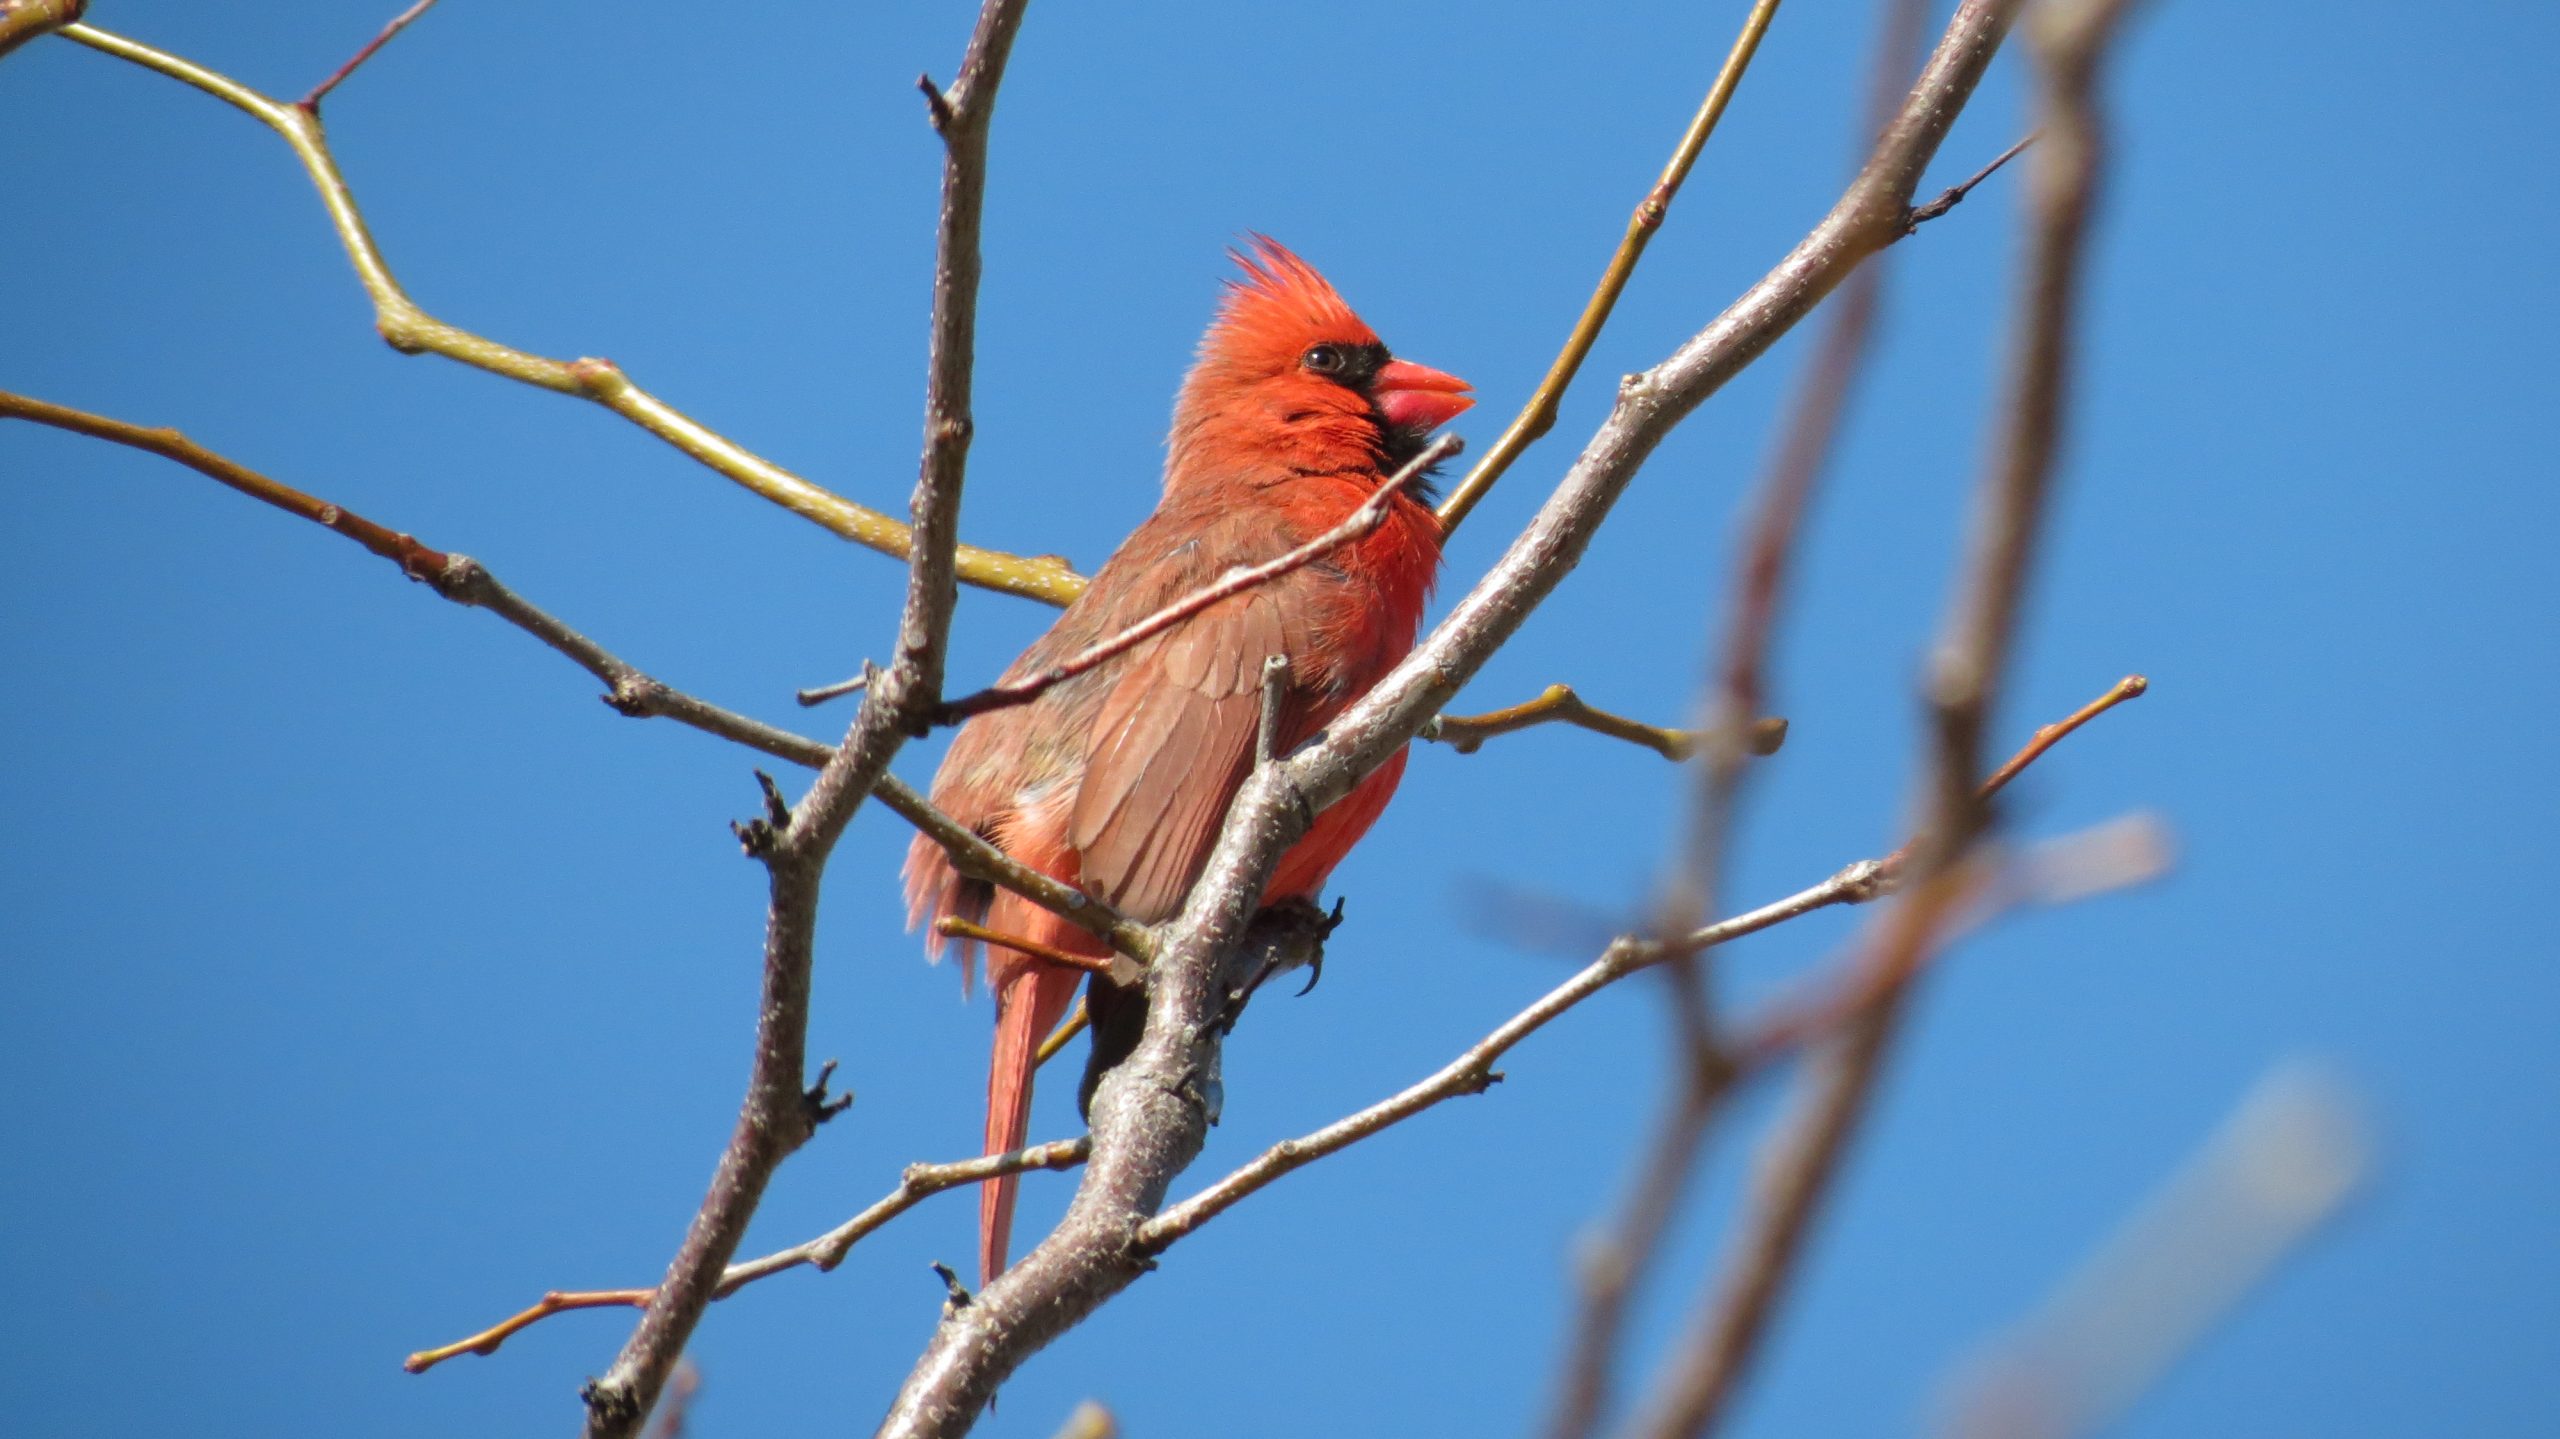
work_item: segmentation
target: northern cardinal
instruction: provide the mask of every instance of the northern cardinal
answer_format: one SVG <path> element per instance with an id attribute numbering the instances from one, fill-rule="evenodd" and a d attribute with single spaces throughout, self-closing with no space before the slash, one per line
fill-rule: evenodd
<path id="1" fill-rule="evenodd" d="M 1253 761 L 1266 657 L 1284 653 L 1291 662 L 1278 739 L 1284 751 L 1320 729 L 1410 652 L 1440 557 L 1440 525 L 1410 485 L 1370 536 L 1214 606 L 1021 706 L 980 714 L 960 729 L 932 785 L 933 803 L 1022 863 L 1097 895 L 1138 921 L 1157 922 L 1178 912 Z M 1255 237 L 1176 399 L 1161 501 L 1060 618 L 1007 672 L 1008 680 L 1043 671 L 1242 566 L 1270 560 L 1338 525 L 1427 443 L 1429 433 L 1473 404 L 1464 381 L 1394 357 L 1314 269 L 1268 238 Z M 988 1154 L 1024 1144 L 1036 1047 L 1068 1011 L 1081 971 L 990 944 L 987 966 L 997 1010 L 984 1140 Z M 1023 899 L 958 875 L 937 843 L 919 835 L 903 867 L 912 923 L 954 916 L 1067 953 L 1108 957 L 1101 941 Z M 1405 765 L 1400 752 L 1324 813 L 1280 861 L 1263 903 L 1311 898 L 1386 806 Z M 986 1180 L 981 1193 L 980 1282 L 1004 1270 L 1017 1179 Z M 973 946 L 962 943 L 962 980 L 969 987 Z"/>

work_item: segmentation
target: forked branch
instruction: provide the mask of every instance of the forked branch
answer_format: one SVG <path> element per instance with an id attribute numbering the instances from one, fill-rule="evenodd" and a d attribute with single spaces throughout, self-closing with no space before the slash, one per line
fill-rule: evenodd
<path id="1" fill-rule="evenodd" d="M 398 283 L 368 227 L 327 140 L 315 107 L 327 84 L 301 102 L 278 101 L 216 71 L 131 39 L 83 24 L 62 26 L 62 36 L 192 86 L 249 114 L 279 134 L 304 166 L 373 306 L 377 329 L 393 348 L 404 353 L 433 353 L 532 386 L 593 401 L 656 436 L 727 479 L 842 537 L 896 558 L 908 556 L 913 538 L 908 526 L 815 484 L 718 433 L 640 387 L 608 359 L 562 360 L 527 353 L 440 320 L 421 308 Z M 1083 579 L 1056 557 L 1028 557 L 962 545 L 956 553 L 959 577 L 970 584 L 1063 606 L 1082 590 Z"/>
<path id="2" fill-rule="evenodd" d="M 831 1231 L 789 1248 L 726 1268 L 712 1296 L 723 1300 L 748 1284 L 804 1265 L 826 1273 L 838 1266 L 858 1242 L 929 1196 L 1001 1175 L 1071 1168 L 1085 1160 L 1090 1141 L 1079 1137 L 951 1163 L 910 1165 L 895 1190 Z M 554 1314 L 599 1307 L 645 1307 L 655 1291 L 649 1288 L 552 1292 L 521 1312 L 467 1338 L 409 1355 L 402 1367 L 414 1375 L 463 1354 L 492 1355 L 507 1338 Z"/>

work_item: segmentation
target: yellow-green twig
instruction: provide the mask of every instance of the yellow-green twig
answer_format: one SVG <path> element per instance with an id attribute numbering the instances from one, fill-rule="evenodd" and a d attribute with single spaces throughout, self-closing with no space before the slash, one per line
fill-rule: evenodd
<path id="1" fill-rule="evenodd" d="M 274 99 L 193 61 L 82 23 L 62 27 L 62 36 L 180 81 L 234 106 L 276 131 L 304 166 L 375 310 L 376 327 L 388 344 L 404 353 L 433 353 L 539 388 L 588 399 L 614 412 L 760 497 L 848 539 L 897 558 L 908 554 L 909 526 L 810 482 L 712 430 L 640 387 L 609 360 L 590 358 L 563 361 L 522 351 L 437 319 L 414 302 L 394 278 L 331 151 L 316 109 Z M 1063 606 L 1081 592 L 1085 581 L 1058 557 L 1026 557 L 964 545 L 958 550 L 957 576 L 965 583 Z"/>
<path id="2" fill-rule="evenodd" d="M 1444 532 L 1453 532 L 1517 456 L 1552 428 L 1563 396 L 1598 338 L 1644 251 L 1735 92 L 1781 0 L 1757 0 L 1710 89 L 1658 181 L 1637 206 L 1603 276 L 1560 353 L 1522 411 L 1437 510 Z"/>

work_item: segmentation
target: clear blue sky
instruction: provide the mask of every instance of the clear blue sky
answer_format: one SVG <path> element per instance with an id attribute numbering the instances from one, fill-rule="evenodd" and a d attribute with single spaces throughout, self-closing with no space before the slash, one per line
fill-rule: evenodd
<path id="1" fill-rule="evenodd" d="M 2560 18 L 2547 4 L 2227 6 L 2150 6 L 2117 75 L 2123 152 L 2096 267 L 2083 418 L 2003 737 L 2012 740 L 2136 669 L 2155 692 L 2058 751 L 2017 794 L 2021 832 L 2048 835 L 2144 806 L 2176 825 L 2184 860 L 2161 887 L 2003 926 L 1938 977 L 1738 1430 L 1747 1435 L 1907 1431 L 1963 1353 L 2032 1306 L 2277 1059 L 2326 1056 L 2367 1094 L 2385 1158 L 2376 1188 L 2131 1415 L 2125 1434 L 2546 1435 L 2560 1418 L 2560 1191 L 2553 746 L 2555 120 L 2547 89 Z M 443 605 L 353 548 L 151 457 L 21 425 L 1 427 L 0 710 L 0 1415 L 24 1434 L 562 1434 L 628 1316 L 569 1315 L 419 1379 L 397 1362 L 557 1288 L 652 1281 L 698 1199 L 745 1075 L 763 884 L 723 827 L 754 804 L 746 755 L 676 727 L 615 719 L 583 677 L 502 624 Z M 1480 443 L 1541 370 L 1745 8 L 1644 1 L 1612 6 L 1034 7 L 996 126 L 969 536 L 1095 564 L 1150 503 L 1168 402 L 1238 232 L 1267 230 L 1321 265 L 1398 349 L 1478 383 Z M 749 497 L 598 409 L 384 347 L 306 182 L 274 136 L 203 95 L 62 41 L 0 63 L 8 282 L 0 285 L 0 386 L 187 432 L 282 479 L 461 551 L 671 683 L 791 723 L 789 693 L 886 651 L 900 571 Z M 910 82 L 956 64 L 971 8 L 450 3 L 331 100 L 331 134 L 397 271 L 433 312 L 545 354 L 604 354 L 695 415 L 847 495 L 895 509 L 913 475 L 937 152 Z M 1651 989 L 1631 987 L 1522 1048 L 1504 1085 L 1292 1179 L 1223 1219 L 1011 1384 L 988 1434 L 1045 1435 L 1086 1394 L 1142 1435 L 1507 1434 L 1546 1401 L 1571 1234 L 1612 1200 L 1652 1104 L 1662 1035 Z M 1513 881 L 1619 911 L 1649 891 L 1681 793 L 1661 760 L 1573 732 L 1538 732 L 1465 756 L 1419 753 L 1399 804 L 1338 879 L 1353 916 L 1313 997 L 1259 1006 L 1230 1053 L 1226 1116 L 1197 1178 L 1421 1075 L 1564 972 L 1465 921 L 1466 884 Z M 1912 680 L 1979 461 L 2018 191 L 2001 180 L 1897 255 L 1886 347 L 1820 519 L 1782 670 L 1794 737 L 1758 792 L 1737 897 L 1771 898 L 1889 845 L 1911 773 Z M 1452 593 L 1495 554 L 1602 412 L 1608 378 L 1653 362 L 1783 252 L 1843 178 L 1870 6 L 1790 5 L 1562 420 L 1452 547 Z M 860 1098 L 780 1175 L 749 1245 L 795 1242 L 976 1139 L 988 1018 L 898 930 L 895 822 L 866 812 L 833 865 L 811 1043 Z M 1466 698 L 1491 707 L 1563 679 L 1610 707 L 1670 719 L 1690 704 L 1733 515 L 1803 346 L 1790 342 L 1665 446 L 1580 571 Z M 831 1276 L 787 1275 L 716 1308 L 700 1334 L 697 1435 L 865 1432 L 935 1318 L 930 1258 L 963 1259 L 974 1205 L 952 1197 L 909 1215 Z M 297 95 L 395 5 L 97 3 L 94 21 Z M 1765 1099 L 1746 1110 L 1639 1326 L 1647 1351 L 1672 1331 L 1724 1225 Z M 1037 605 L 974 594 L 962 607 L 954 674 L 989 675 L 1046 621 Z M 1850 922 L 1830 915 L 1731 950 L 1726 971 L 1747 997 L 1819 962 Z M 2023 125 L 2014 54 L 1949 142 L 1940 182 L 1968 173 Z M 1057 1211 L 1070 1180 L 1028 1182 L 1025 1229 Z M 1073 1124 L 1054 1085 L 1034 1135 Z"/>

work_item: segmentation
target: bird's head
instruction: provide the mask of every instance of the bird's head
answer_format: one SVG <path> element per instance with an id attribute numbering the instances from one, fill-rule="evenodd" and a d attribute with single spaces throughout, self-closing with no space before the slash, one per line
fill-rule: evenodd
<path id="1" fill-rule="evenodd" d="M 1390 472 L 1421 452 L 1431 432 L 1474 404 L 1467 384 L 1453 376 L 1394 356 L 1314 268 L 1268 237 L 1253 236 L 1249 248 L 1234 254 L 1244 276 L 1232 281 L 1177 400 L 1172 439 L 1174 480 L 1197 467 L 1219 471 L 1238 461 L 1286 464 L 1306 473 L 1329 472 L 1360 464 Z"/>

